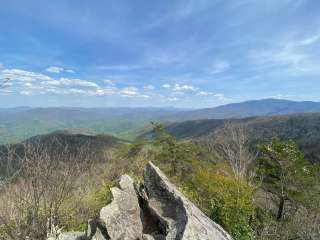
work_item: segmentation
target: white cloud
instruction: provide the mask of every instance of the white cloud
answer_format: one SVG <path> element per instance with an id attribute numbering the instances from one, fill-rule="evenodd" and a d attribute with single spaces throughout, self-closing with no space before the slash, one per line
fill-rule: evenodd
<path id="1" fill-rule="evenodd" d="M 311 36 L 295 42 L 291 43 L 292 44 L 294 45 L 292 46 L 306 46 L 316 43 L 320 41 L 320 34 L 316 34 L 316 35 Z"/>
<path id="2" fill-rule="evenodd" d="M 96 91 L 91 92 L 92 95 L 112 95 L 114 94 L 119 90 L 115 88 L 100 88 L 98 89 L 94 90 Z"/>
<path id="3" fill-rule="evenodd" d="M 46 71 L 48 72 L 55 73 L 59 73 L 65 70 L 63 69 L 65 68 L 55 66 L 51 66 L 47 68 Z"/>
<path id="4" fill-rule="evenodd" d="M 72 87 L 78 87 L 95 88 L 99 88 L 99 87 L 96 83 L 79 79 L 61 78 L 58 80 L 56 80 L 44 81 L 40 83 L 45 86 L 49 86 Z"/>
<path id="5" fill-rule="evenodd" d="M 10 91 L 18 93 L 26 96 L 38 94 L 50 94 L 65 95 L 72 94 L 88 96 L 107 96 L 116 94 L 117 95 L 125 97 L 133 97 L 146 99 L 150 98 L 150 96 L 140 91 L 137 87 L 131 86 L 121 88 L 117 88 L 112 80 L 107 80 L 102 81 L 108 84 L 108 86 L 100 87 L 97 83 L 81 79 L 73 78 L 52 78 L 43 74 L 16 69 L 5 69 L 0 72 L 0 78 L 10 77 Z M 140 90 L 153 90 L 155 86 L 147 85 Z"/>
<path id="6" fill-rule="evenodd" d="M 148 85 L 144 86 L 144 89 L 147 90 L 154 90 L 155 88 L 155 86 L 151 85 Z"/>
<path id="7" fill-rule="evenodd" d="M 11 77 L 12 81 L 10 81 L 10 90 L 16 93 L 28 96 L 31 95 L 44 94 L 67 95 L 92 96 L 109 96 L 113 95 L 123 97 L 139 98 L 142 99 L 158 98 L 159 94 L 155 91 L 156 87 L 150 84 L 141 87 L 127 86 L 120 88 L 115 85 L 113 80 L 109 79 L 102 80 L 105 84 L 103 87 L 94 82 L 77 78 L 68 78 L 64 77 L 56 78 L 47 76 L 43 74 L 17 69 L 5 69 L 0 72 L 0 78 L 6 77 Z M 162 99 L 166 99 L 168 101 L 179 101 L 178 97 L 191 92 L 195 94 L 203 95 L 203 92 L 197 87 L 187 84 L 172 84 L 167 83 L 162 85 L 162 88 L 170 90 L 165 93 Z"/>
<path id="8" fill-rule="evenodd" d="M 124 96 L 134 96 L 138 95 L 138 89 L 135 87 L 128 87 L 121 89 L 119 93 Z"/>
<path id="9" fill-rule="evenodd" d="M 88 92 L 82 89 L 77 89 L 73 88 L 68 90 L 70 93 L 82 94 L 86 94 Z"/>
<path id="10" fill-rule="evenodd" d="M 68 86 L 72 86 L 89 87 L 93 87 L 97 88 L 99 87 L 96 83 L 84 80 L 78 79 L 61 78 L 60 79 L 60 83 L 63 85 Z"/>
<path id="11" fill-rule="evenodd" d="M 67 92 L 66 90 L 53 88 L 47 88 L 46 90 L 41 93 L 43 94 L 47 93 L 60 94 L 66 94 Z"/>
<path id="12" fill-rule="evenodd" d="M 172 91 L 177 92 L 192 91 L 196 91 L 199 89 L 191 85 L 183 84 L 185 85 L 181 84 L 176 84 L 172 85 L 168 84 L 163 84 L 162 87 L 166 89 L 172 89 Z"/>
<path id="13" fill-rule="evenodd" d="M 4 79 L 9 78 L 10 80 L 7 85 L 8 85 L 11 91 L 24 95 L 53 93 L 56 94 L 79 94 L 96 95 L 100 93 L 96 90 L 100 88 L 97 84 L 93 82 L 80 79 L 65 78 L 55 79 L 40 73 L 36 73 L 34 72 L 17 69 L 5 69 L 0 72 L 0 79 Z M 103 90 L 104 94 L 111 91 Z"/>
<path id="14" fill-rule="evenodd" d="M 115 84 L 113 80 L 107 79 L 105 80 L 103 80 L 103 82 L 109 85 L 114 85 Z"/>
<path id="15" fill-rule="evenodd" d="M 12 81 L 31 82 L 39 80 L 46 81 L 52 80 L 51 79 L 50 77 L 40 73 L 31 72 L 18 69 L 3 69 L 2 72 L 1 77 L 4 78 L 9 78 L 11 82 Z"/>
<path id="16" fill-rule="evenodd" d="M 218 98 L 219 100 L 223 100 L 227 99 L 224 94 L 220 93 L 216 93 L 205 91 L 200 91 L 195 95 L 200 96 L 212 96 Z"/>
<path id="17" fill-rule="evenodd" d="M 47 68 L 46 67 L 46 71 L 52 73 L 60 73 L 62 72 L 73 73 L 75 72 L 71 69 L 66 69 L 61 67 L 55 66 L 51 66 Z"/>
<path id="18" fill-rule="evenodd" d="M 216 74 L 224 72 L 228 70 L 229 70 L 230 67 L 230 63 L 228 61 L 222 60 L 218 60 L 214 62 L 210 68 L 209 71 L 210 74 Z"/>
<path id="19" fill-rule="evenodd" d="M 289 75 L 301 75 L 320 74 L 320 61 L 317 55 L 311 50 L 309 45 L 315 44 L 320 42 L 320 34 L 315 34 L 315 35 L 302 39 L 298 40 L 294 39 L 286 39 L 280 42 L 275 46 L 271 47 L 268 49 L 260 49 L 254 51 L 250 54 L 249 58 L 253 64 L 255 70 L 261 70 L 265 72 L 267 68 L 269 73 L 279 73 Z"/>
<path id="20" fill-rule="evenodd" d="M 54 80 L 44 81 L 40 83 L 44 85 L 59 86 L 71 86 L 86 87 L 99 88 L 99 87 L 96 83 L 84 80 L 78 79 L 61 78 L 58 80 Z"/>
<path id="21" fill-rule="evenodd" d="M 266 51 L 261 51 L 255 52 L 250 56 L 255 65 L 257 70 L 276 69 L 279 71 L 286 72 L 284 73 L 294 75 L 309 74 L 319 74 L 320 72 L 319 66 L 320 62 L 317 58 L 315 58 L 306 52 L 302 51 L 290 46 L 288 46 L 281 49 L 277 49 Z"/>
<path id="22" fill-rule="evenodd" d="M 186 91 L 190 90 L 191 91 L 195 91 L 199 89 L 191 85 L 185 85 L 175 84 L 173 88 L 174 91 Z"/>
<path id="23" fill-rule="evenodd" d="M 200 91 L 195 95 L 200 96 L 206 96 L 213 95 L 215 94 L 211 92 L 201 91 Z"/>
<path id="24" fill-rule="evenodd" d="M 163 84 L 162 87 L 168 89 L 172 88 L 171 87 L 171 85 L 169 84 Z"/>
<path id="25" fill-rule="evenodd" d="M 19 92 L 21 93 L 20 94 L 28 96 L 32 95 L 32 91 L 28 91 L 24 90 Z"/>
<path id="26" fill-rule="evenodd" d="M 59 80 L 50 80 L 48 81 L 44 81 L 40 83 L 43 85 L 47 85 L 56 86 L 60 86 L 61 84 Z"/>

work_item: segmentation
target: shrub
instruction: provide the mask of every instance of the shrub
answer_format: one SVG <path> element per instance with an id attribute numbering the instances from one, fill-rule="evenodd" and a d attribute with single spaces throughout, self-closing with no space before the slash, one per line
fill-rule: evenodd
<path id="1" fill-rule="evenodd" d="M 225 228 L 236 239 L 241 240 L 252 239 L 253 237 L 252 219 L 254 215 L 255 208 L 252 200 L 253 198 L 253 188 L 244 181 L 238 181 L 231 177 L 205 169 L 199 169 L 196 174 L 194 179 L 184 189 L 189 197 L 196 202 L 201 209 L 213 220 Z"/>

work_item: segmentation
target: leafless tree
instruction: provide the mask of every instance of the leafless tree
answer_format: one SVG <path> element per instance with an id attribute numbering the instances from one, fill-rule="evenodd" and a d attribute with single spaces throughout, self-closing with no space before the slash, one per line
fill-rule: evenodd
<path id="1" fill-rule="evenodd" d="M 76 152 L 71 152 L 67 146 L 57 149 L 50 147 L 55 144 L 46 142 L 44 145 L 40 142 L 25 143 L 18 148 L 16 145 L 9 147 L 2 158 L 8 163 L 13 163 L 19 171 L 10 171 L 7 178 L 11 180 L 10 184 L 2 185 L 4 186 L 0 193 L 0 225 L 5 231 L 6 235 L 5 239 L 45 239 L 54 226 L 58 224 L 61 207 L 64 202 L 71 197 L 73 192 L 81 183 L 77 182 L 79 175 L 89 167 L 92 157 L 88 153 L 84 146 L 79 147 Z"/>
<path id="2" fill-rule="evenodd" d="M 249 136 L 248 131 L 243 124 L 226 123 L 224 127 L 216 132 L 214 135 L 211 143 L 213 147 L 229 164 L 233 172 L 234 176 L 238 179 L 244 179 L 250 175 L 249 168 L 252 162 L 253 162 L 257 155 L 253 153 L 250 149 L 249 142 Z"/>

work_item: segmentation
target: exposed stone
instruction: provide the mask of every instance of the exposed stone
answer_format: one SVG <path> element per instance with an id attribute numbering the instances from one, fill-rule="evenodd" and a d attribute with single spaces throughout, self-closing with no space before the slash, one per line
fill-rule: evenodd
<path id="1" fill-rule="evenodd" d="M 59 240 L 86 240 L 86 238 L 83 232 L 68 232 L 60 234 L 58 238 L 56 239 Z M 55 238 L 48 238 L 48 240 L 55 240 Z"/>
<path id="2" fill-rule="evenodd" d="M 95 219 L 93 220 L 89 220 L 88 222 L 88 226 L 86 235 L 86 239 L 91 240 L 107 240 L 111 239 L 105 226 L 104 222 L 100 219 Z"/>
<path id="3" fill-rule="evenodd" d="M 128 175 L 122 175 L 120 182 L 120 188 L 112 188 L 111 190 L 113 197 L 113 201 L 108 205 L 101 210 L 100 214 L 100 218 L 104 223 L 111 239 L 116 239 L 131 240 L 142 239 L 143 227 L 140 214 L 141 210 L 139 204 L 138 197 L 135 190 L 133 181 Z"/>
<path id="4" fill-rule="evenodd" d="M 101 210 L 99 219 L 89 221 L 86 236 L 82 233 L 67 233 L 60 236 L 59 240 L 161 240 L 232 240 L 231 236 L 221 227 L 210 219 L 203 213 L 180 192 L 176 188 L 160 170 L 150 162 L 145 166 L 144 175 L 144 185 L 135 188 L 133 180 L 127 175 L 122 176 L 119 183 L 119 187 L 115 187 L 111 189 L 113 196 L 112 202 Z"/>
<path id="5" fill-rule="evenodd" d="M 170 183 L 166 176 L 155 166 L 152 163 L 148 163 L 144 172 L 144 182 L 148 198 L 148 205 L 152 213 L 158 218 L 162 225 L 166 227 L 166 239 L 197 240 L 232 240 L 231 236 L 220 226 L 214 222 L 204 214 L 192 203 L 176 189 L 174 185 Z"/>

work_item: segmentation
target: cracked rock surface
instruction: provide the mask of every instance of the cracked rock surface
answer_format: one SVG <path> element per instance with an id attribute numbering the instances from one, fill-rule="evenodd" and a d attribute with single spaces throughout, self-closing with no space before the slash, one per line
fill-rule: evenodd
<path id="1" fill-rule="evenodd" d="M 63 234 L 63 240 L 165 240 L 232 240 L 231 236 L 220 226 L 214 222 L 203 213 L 180 192 L 176 188 L 160 170 L 149 161 L 144 170 L 144 185 L 136 186 L 131 178 L 127 175 L 122 176 L 119 183 L 119 187 L 112 188 L 113 201 L 108 205 L 101 209 L 99 219 L 89 221 L 87 233 L 83 235 L 68 233 Z"/>

